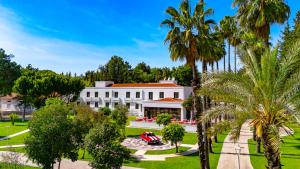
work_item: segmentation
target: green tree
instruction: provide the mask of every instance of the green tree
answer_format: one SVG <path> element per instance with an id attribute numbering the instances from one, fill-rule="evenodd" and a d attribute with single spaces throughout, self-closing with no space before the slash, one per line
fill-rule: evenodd
<path id="1" fill-rule="evenodd" d="M 269 45 L 269 40 L 270 28 L 272 24 L 277 23 L 281 24 L 283 23 L 289 18 L 290 10 L 289 6 L 282 0 L 261 0 L 257 1 L 249 0 L 234 0 L 233 2 L 233 6 L 238 8 L 237 13 L 237 19 L 238 19 L 241 26 L 253 32 L 259 37 L 263 39 L 264 41 L 265 46 L 268 47 Z"/>
<path id="2" fill-rule="evenodd" d="M 178 81 L 176 82 L 180 85 L 187 86 L 191 86 L 192 78 L 193 78 L 192 74 L 192 70 L 190 66 L 186 65 L 182 66 L 174 67 L 172 71 L 172 77 L 173 77 Z"/>
<path id="3" fill-rule="evenodd" d="M 107 107 L 101 107 L 101 109 L 100 107 L 98 111 L 102 113 L 106 116 L 110 116 L 112 113 L 111 109 Z"/>
<path id="4" fill-rule="evenodd" d="M 220 21 L 221 31 L 221 32 L 224 38 L 227 39 L 227 44 L 228 50 L 227 55 L 228 53 L 228 71 L 231 71 L 231 67 L 230 62 L 231 64 L 230 54 L 231 54 L 230 50 L 231 46 L 231 41 L 232 43 L 234 33 L 236 30 L 235 24 L 234 17 L 226 16 Z"/>
<path id="5" fill-rule="evenodd" d="M 126 123 L 128 118 L 128 108 L 126 106 L 122 105 L 118 105 L 111 113 L 111 119 L 115 121 L 116 125 L 118 126 L 120 130 L 121 136 L 125 138 L 126 137 L 125 132 Z"/>
<path id="6" fill-rule="evenodd" d="M 120 131 L 116 124 L 111 122 L 105 121 L 104 123 L 100 124 L 98 124 L 95 128 L 91 129 L 89 133 L 86 138 L 86 141 L 87 149 L 89 153 L 93 158 L 90 163 L 91 167 L 97 169 L 120 169 L 124 160 L 129 159 L 130 155 L 130 151 L 121 145 L 120 142 L 122 137 L 120 133 Z"/>
<path id="7" fill-rule="evenodd" d="M 167 113 L 161 113 L 157 115 L 156 123 L 160 126 L 160 125 L 164 125 L 165 126 L 169 124 L 170 122 L 171 124 L 171 121 L 172 115 L 171 115 Z"/>
<path id="8" fill-rule="evenodd" d="M 74 126 L 71 120 L 67 118 L 69 110 L 65 105 L 56 104 L 52 104 L 41 108 L 34 112 L 32 119 L 29 124 L 30 131 L 28 137 L 25 138 L 25 142 L 26 146 L 25 149 L 29 159 L 36 163 L 40 165 L 45 169 L 53 169 L 54 163 L 59 161 L 59 168 L 60 166 L 60 161 L 64 158 L 70 158 L 72 161 L 77 160 L 78 152 L 78 148 L 74 142 L 73 135 Z"/>
<path id="9" fill-rule="evenodd" d="M 99 75 L 101 80 L 106 80 L 113 81 L 116 83 L 126 83 L 131 81 L 129 77 L 130 77 L 130 71 L 131 67 L 128 62 L 124 61 L 121 57 L 117 56 L 113 56 L 104 66 L 100 66 L 99 71 L 100 75 Z"/>
<path id="10" fill-rule="evenodd" d="M 15 121 L 20 117 L 15 113 L 11 113 L 9 116 L 11 121 L 11 123 L 14 127 L 15 124 Z"/>
<path id="11" fill-rule="evenodd" d="M 203 87 L 199 92 L 200 94 L 207 95 L 218 102 L 223 102 L 228 104 L 218 106 L 206 112 L 206 114 L 203 120 L 214 118 L 225 113 L 233 116 L 234 122 L 233 122 L 232 138 L 237 139 L 239 136 L 241 127 L 244 122 L 249 119 L 253 119 L 251 123 L 256 129 L 256 134 L 263 140 L 264 153 L 267 160 L 268 169 L 281 168 L 280 153 L 280 146 L 281 142 L 279 129 L 286 126 L 291 122 L 300 122 L 296 119 L 300 114 L 299 86 L 300 76 L 299 78 L 300 70 L 300 39 L 289 49 L 288 55 L 284 58 L 278 57 L 278 49 L 268 50 L 260 57 L 254 55 L 255 53 L 250 49 L 240 58 L 245 69 L 237 74 L 231 73 L 224 73 L 211 75 L 203 85 Z M 260 60 L 255 59 L 260 58 Z"/>
<path id="12" fill-rule="evenodd" d="M 4 50 L 0 48 L 0 88 L 0 96 L 3 95 L 10 94 L 12 91 L 12 87 L 14 83 L 14 82 L 21 74 L 20 70 L 21 68 L 22 67 L 15 62 L 11 61 L 11 59 L 15 56 L 11 55 L 7 55 Z"/>
<path id="13" fill-rule="evenodd" d="M 85 145 L 84 140 L 90 129 L 98 123 L 104 122 L 105 118 L 98 118 L 95 116 L 96 114 L 89 106 L 82 104 L 78 105 L 75 105 L 73 108 L 75 112 L 75 117 L 73 121 L 75 126 L 73 133 L 75 142 L 79 148 L 83 149 L 83 153 L 81 158 L 84 159 L 85 155 L 86 146 Z"/>
<path id="14" fill-rule="evenodd" d="M 182 141 L 184 136 L 185 130 L 180 124 L 174 123 L 170 123 L 172 124 L 169 124 L 163 128 L 162 133 L 163 139 L 166 141 L 171 141 L 171 144 L 175 144 L 176 149 L 176 153 L 178 153 L 178 142 L 180 142 Z"/>

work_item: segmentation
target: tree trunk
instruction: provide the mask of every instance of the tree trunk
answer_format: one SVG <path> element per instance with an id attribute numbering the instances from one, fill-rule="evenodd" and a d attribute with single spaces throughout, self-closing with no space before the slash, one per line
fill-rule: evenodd
<path id="1" fill-rule="evenodd" d="M 206 131 L 208 126 L 208 124 L 206 123 L 202 126 L 204 126 L 203 132 L 204 144 L 205 162 L 206 162 L 205 165 L 206 163 L 205 169 L 210 169 L 209 160 L 209 143 Z M 202 61 L 202 83 L 204 82 L 204 78 L 206 73 L 207 73 L 207 65 L 206 61 Z M 207 96 L 203 96 L 203 99 L 202 104 L 203 108 L 202 109 L 204 113 L 205 111 L 208 107 L 208 98 Z"/>
<path id="2" fill-rule="evenodd" d="M 199 81 L 197 69 L 195 62 L 192 66 L 193 77 L 192 84 L 193 90 L 192 94 L 193 98 L 193 107 L 191 111 L 192 113 L 196 115 L 197 125 L 197 134 L 198 146 L 200 162 L 201 169 L 206 169 L 206 162 L 204 145 L 203 138 L 203 129 L 201 120 L 202 114 L 202 110 L 200 105 L 198 104 L 201 104 L 201 99 L 197 96 L 196 95 L 196 90 L 198 89 L 199 85 Z"/>
<path id="3" fill-rule="evenodd" d="M 228 38 L 228 71 L 231 72 L 230 58 L 230 42 Z"/>
<path id="4" fill-rule="evenodd" d="M 216 65 L 217 73 L 219 73 L 219 66 L 218 61 L 216 61 Z"/>
<path id="5" fill-rule="evenodd" d="M 177 154 L 178 152 L 178 147 L 177 142 L 175 142 L 176 152 Z"/>
<path id="6" fill-rule="evenodd" d="M 260 149 L 261 145 L 261 138 L 257 137 L 256 140 L 256 153 L 261 153 Z"/>
<path id="7" fill-rule="evenodd" d="M 268 129 L 265 128 L 262 135 L 264 151 L 265 157 L 267 160 L 267 165 L 268 163 L 267 169 L 281 169 L 280 151 L 278 149 L 277 151 L 271 146 L 271 139 L 268 135 Z"/>
<path id="8" fill-rule="evenodd" d="M 236 46 L 234 46 L 234 69 L 236 74 L 237 70 L 236 65 L 237 63 L 236 64 L 237 56 Z"/>
<path id="9" fill-rule="evenodd" d="M 85 157 L 85 147 L 83 150 L 83 154 L 81 159 L 84 159 Z"/>
<path id="10" fill-rule="evenodd" d="M 58 163 L 59 161 L 58 168 L 59 169 L 60 169 L 61 160 L 59 158 L 59 160 Z"/>
<path id="11" fill-rule="evenodd" d="M 256 128 L 257 127 L 253 126 L 253 140 L 256 141 Z"/>
<path id="12" fill-rule="evenodd" d="M 209 140 L 209 152 L 212 153 L 213 153 L 212 144 L 212 139 L 211 138 L 207 139 Z"/>
<path id="13" fill-rule="evenodd" d="M 24 103 L 23 108 L 22 121 L 24 122 L 25 121 L 26 107 L 26 103 L 25 105 Z"/>

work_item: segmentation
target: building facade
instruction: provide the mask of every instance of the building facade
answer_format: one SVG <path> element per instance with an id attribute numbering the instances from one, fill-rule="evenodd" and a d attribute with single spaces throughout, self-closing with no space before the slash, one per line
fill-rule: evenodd
<path id="1" fill-rule="evenodd" d="M 135 115 L 139 117 L 145 117 L 149 118 L 156 117 L 157 114 L 163 112 L 172 114 L 176 118 L 182 120 L 190 118 L 190 114 L 182 105 L 183 100 L 187 98 L 191 95 L 192 91 L 192 87 L 188 87 L 177 85 L 177 82 L 174 80 L 162 80 L 157 83 L 137 83 L 119 84 L 115 84 L 110 81 L 95 81 L 95 87 L 88 87 L 83 90 L 80 94 L 80 99 L 92 108 L 97 109 L 101 107 L 107 107 L 113 109 L 118 105 L 122 104 L 127 106 L 130 114 Z"/>
<path id="2" fill-rule="evenodd" d="M 4 116 L 9 114 L 12 113 L 22 114 L 25 110 L 25 113 L 32 113 L 34 110 L 35 109 L 31 106 L 27 106 L 24 110 L 24 108 L 19 99 L 18 98 L 16 93 L 12 93 L 12 94 L 1 97 L 0 98 L 0 111 L 3 116 L 4 114 Z"/>

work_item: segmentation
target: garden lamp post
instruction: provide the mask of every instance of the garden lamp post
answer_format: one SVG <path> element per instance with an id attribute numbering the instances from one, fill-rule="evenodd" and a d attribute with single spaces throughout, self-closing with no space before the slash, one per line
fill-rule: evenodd
<path id="1" fill-rule="evenodd" d="M 238 160 L 238 169 L 240 169 L 240 158 L 241 148 L 239 144 L 238 143 L 235 147 L 235 150 L 237 154 Z"/>

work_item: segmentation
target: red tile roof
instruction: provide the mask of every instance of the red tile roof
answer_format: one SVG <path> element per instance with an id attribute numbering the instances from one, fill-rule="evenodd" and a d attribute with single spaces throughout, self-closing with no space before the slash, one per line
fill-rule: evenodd
<path id="1" fill-rule="evenodd" d="M 5 100 L 9 100 L 14 99 L 18 97 L 18 94 L 16 93 L 11 93 L 11 94 L 1 97 L 1 99 Z"/>
<path id="2" fill-rule="evenodd" d="M 124 84 L 112 84 L 111 88 L 112 87 L 179 87 L 181 86 L 173 83 L 126 83 Z"/>
<path id="3" fill-rule="evenodd" d="M 182 102 L 183 100 L 182 99 L 172 98 L 162 98 L 164 99 L 156 100 L 154 101 L 165 102 Z"/>

